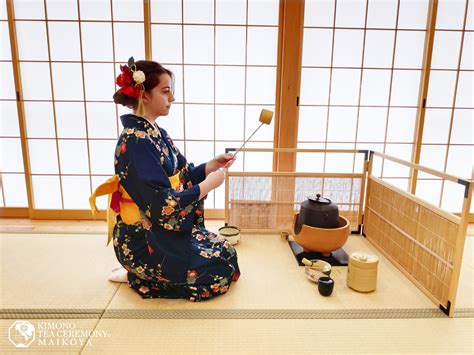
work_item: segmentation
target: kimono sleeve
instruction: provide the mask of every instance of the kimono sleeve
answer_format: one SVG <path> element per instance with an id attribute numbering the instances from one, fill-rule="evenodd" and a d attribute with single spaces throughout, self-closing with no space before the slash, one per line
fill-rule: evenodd
<path id="1" fill-rule="evenodd" d="M 183 175 L 185 179 L 186 186 L 190 186 L 189 183 L 192 185 L 196 185 L 202 182 L 206 177 L 206 171 L 205 173 L 206 166 L 206 162 L 196 166 L 192 163 L 188 162 L 184 155 L 181 154 L 179 150 L 174 144 L 167 132 L 163 130 L 166 138 L 173 149 L 176 156 L 178 160 L 178 169 L 183 171 Z"/>
<path id="2" fill-rule="evenodd" d="M 155 223 L 159 223 L 162 227 L 168 230 L 190 232 L 193 226 L 196 206 L 198 205 L 200 192 L 200 188 L 197 184 L 191 188 L 178 192 L 171 187 L 170 182 L 166 173 L 160 163 L 160 156 L 153 142 L 145 138 L 138 138 L 127 141 L 127 153 L 129 162 L 127 171 L 127 175 L 121 182 L 122 185 L 142 211 Z"/>
<path id="3" fill-rule="evenodd" d="M 178 169 L 183 169 L 184 176 L 186 184 L 189 186 L 189 181 L 194 186 L 205 180 L 206 176 L 205 170 L 206 166 L 206 162 L 195 167 L 193 163 L 188 163 L 185 157 L 178 152 Z"/>

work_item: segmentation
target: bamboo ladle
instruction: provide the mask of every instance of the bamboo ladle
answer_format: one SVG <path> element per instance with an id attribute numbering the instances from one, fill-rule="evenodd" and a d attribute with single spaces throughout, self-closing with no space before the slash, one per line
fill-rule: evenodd
<path id="1" fill-rule="evenodd" d="M 261 123 L 247 139 L 242 145 L 241 147 L 237 149 L 233 155 L 233 159 L 236 155 L 245 145 L 252 137 L 258 130 L 261 126 L 265 124 L 270 125 L 271 122 L 273 117 L 273 112 L 265 109 L 262 109 L 259 119 Z"/>

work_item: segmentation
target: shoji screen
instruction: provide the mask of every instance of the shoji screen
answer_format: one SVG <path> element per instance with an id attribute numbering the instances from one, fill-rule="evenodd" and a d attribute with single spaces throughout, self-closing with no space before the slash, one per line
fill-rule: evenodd
<path id="1" fill-rule="evenodd" d="M 144 57 L 143 3 L 139 1 L 64 1 L 32 1 L 14 0 L 15 16 L 27 134 L 28 152 L 30 159 L 34 209 L 88 209 L 88 198 L 93 188 L 113 173 L 113 152 L 119 128 L 117 123 L 118 113 L 112 98 L 115 88 L 114 81 L 120 63 L 125 63 L 130 55 L 140 58 Z M 106 201 L 100 201 L 103 209 Z"/>
<path id="2" fill-rule="evenodd" d="M 10 39 L 8 27 L 6 1 L 2 0 L 0 8 L 0 40 L 1 44 L 0 61 L 1 68 L 0 71 L 1 84 L 0 89 L 1 122 L 0 127 L 0 148 L 1 152 L 0 169 L 0 207 L 28 207 L 28 203 L 25 179 L 25 174 L 22 156 L 20 133 L 18 121 L 18 115 L 10 43 Z"/>
<path id="3" fill-rule="evenodd" d="M 410 161 L 413 147 L 414 132 L 428 8 L 428 0 L 407 1 L 387 0 L 382 1 L 320 0 L 305 0 L 305 13 L 298 147 L 336 149 L 372 149 Z M 352 155 L 328 154 L 320 156 L 316 161 L 302 160 L 297 161 L 298 169 L 304 171 L 349 172 L 360 167 Z M 407 188 L 409 173 L 408 169 L 386 162 L 384 166 L 375 167 L 374 171 L 396 185 Z"/>
<path id="4" fill-rule="evenodd" d="M 420 160 L 420 164 L 432 167 L 438 170 L 467 179 L 472 179 L 473 157 L 473 122 L 474 118 L 473 95 L 473 46 L 474 38 L 473 11 L 474 5 L 472 1 L 459 0 L 457 1 L 439 1 L 434 39 L 434 45 L 428 91 L 427 104 Z M 459 213 L 464 191 L 463 186 L 434 178 L 433 176 L 420 174 L 417 184 L 417 194 L 435 204 Z"/>
<path id="5" fill-rule="evenodd" d="M 279 0 L 235 0 L 219 1 L 209 0 L 191 1 L 156 0 L 151 2 L 152 42 L 152 59 L 161 63 L 173 71 L 176 77 L 175 102 L 168 117 L 162 117 L 158 121 L 170 134 L 190 162 L 201 163 L 223 152 L 226 147 L 239 147 L 258 125 L 259 115 L 262 107 L 274 111 L 277 56 Z M 240 155 L 233 169 L 272 171 L 272 154 L 245 153 Z M 262 127 L 247 147 L 273 147 L 273 125 Z M 206 203 L 208 208 L 224 208 L 224 186 L 209 195 Z"/>

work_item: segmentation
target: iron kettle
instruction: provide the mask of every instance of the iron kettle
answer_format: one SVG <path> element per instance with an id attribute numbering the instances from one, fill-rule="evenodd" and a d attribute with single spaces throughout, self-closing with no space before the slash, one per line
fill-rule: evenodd
<path id="1" fill-rule="evenodd" d="M 295 233 L 298 234 L 301 230 L 303 224 L 313 227 L 322 228 L 339 228 L 339 211 L 338 206 L 329 199 L 320 196 L 322 195 L 317 193 L 316 197 L 308 197 L 308 200 L 304 201 L 301 205 L 300 211 L 294 227 Z"/>

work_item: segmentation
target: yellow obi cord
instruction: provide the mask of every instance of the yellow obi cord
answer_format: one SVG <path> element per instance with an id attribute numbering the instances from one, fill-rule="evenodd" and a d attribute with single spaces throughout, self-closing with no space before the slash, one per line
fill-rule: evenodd
<path id="1" fill-rule="evenodd" d="M 119 204 L 120 208 L 120 215 L 124 224 L 134 224 L 142 220 L 139 208 L 133 201 L 130 196 L 119 182 L 119 178 L 115 175 L 96 188 L 96 189 L 89 199 L 89 201 L 94 219 L 99 211 L 96 205 L 96 197 L 106 195 L 108 195 L 107 221 L 108 235 L 107 245 L 109 245 L 113 235 L 113 230 L 116 223 L 116 218 L 117 214 L 111 207 L 111 203 L 113 194 L 118 191 L 120 192 L 121 196 Z M 170 177 L 168 177 L 172 188 L 176 191 L 180 184 L 180 171 L 178 173 Z"/>

